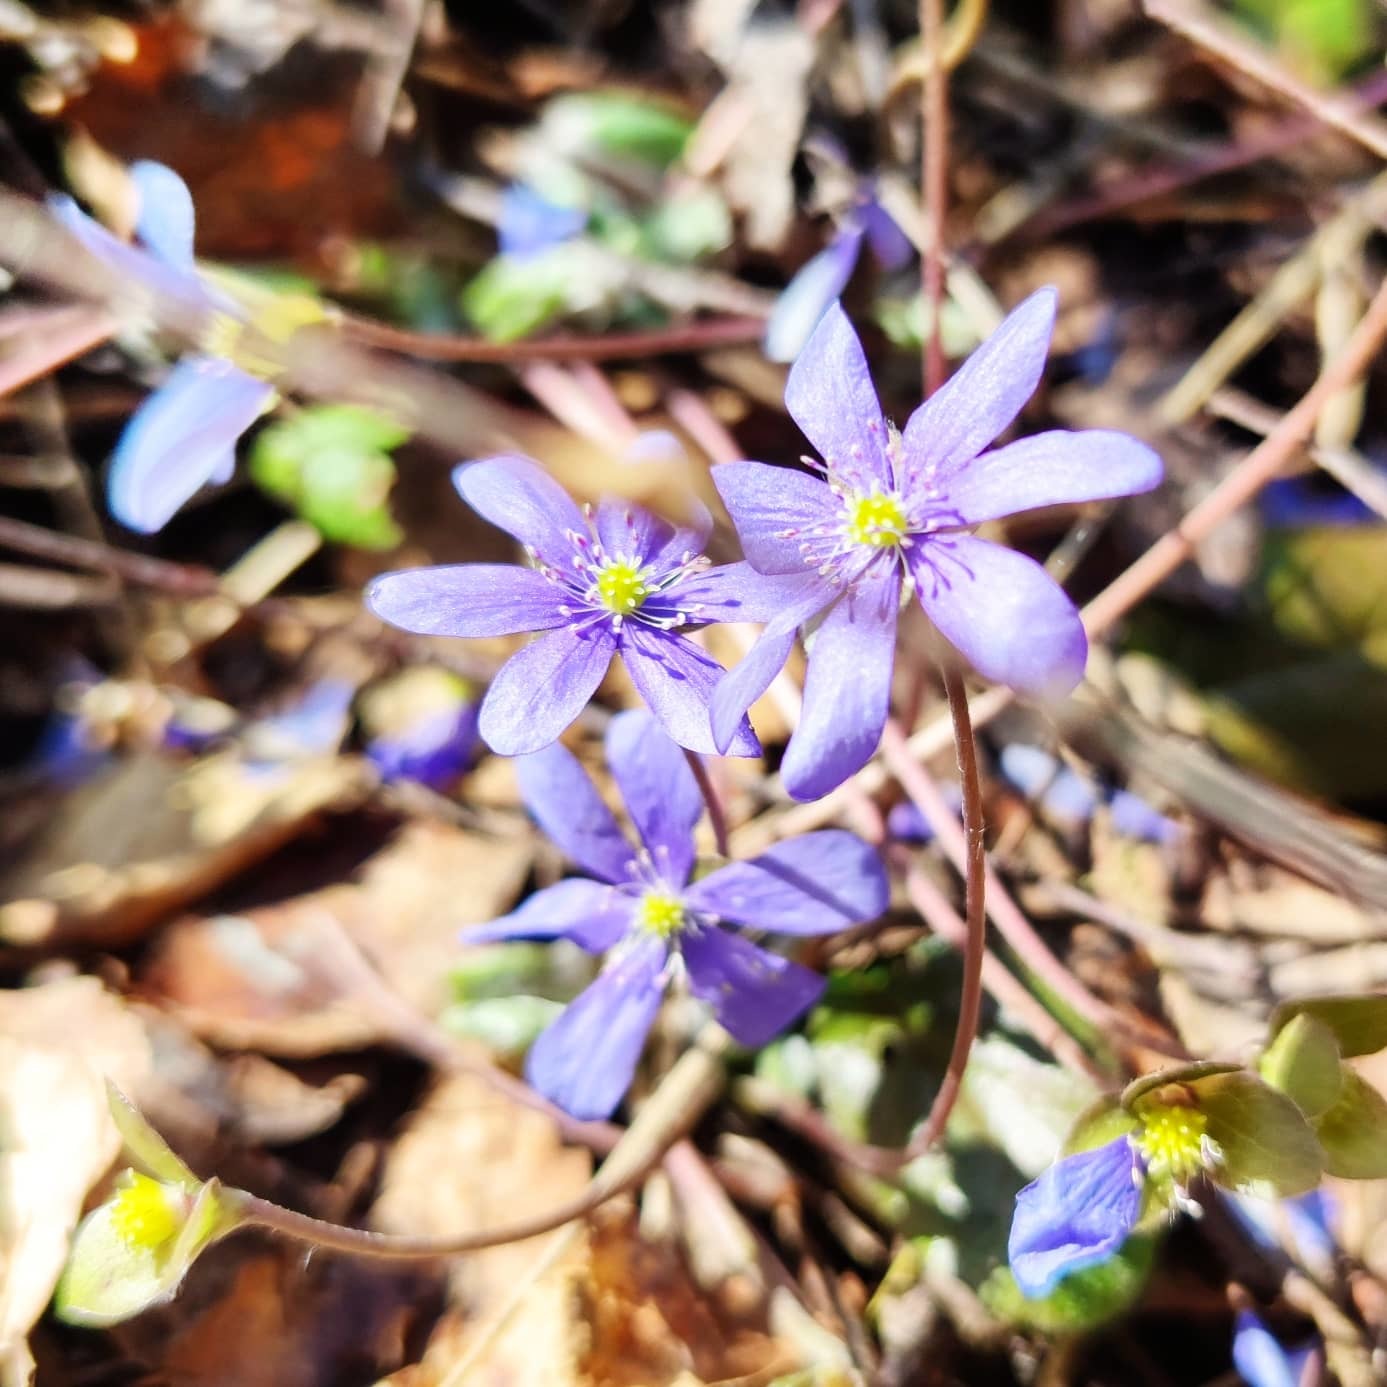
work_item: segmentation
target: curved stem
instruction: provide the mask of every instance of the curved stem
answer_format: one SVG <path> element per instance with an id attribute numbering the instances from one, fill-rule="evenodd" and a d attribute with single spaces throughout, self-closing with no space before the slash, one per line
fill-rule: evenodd
<path id="1" fill-rule="evenodd" d="M 723 859 L 730 859 L 731 855 L 725 809 L 703 758 L 697 753 L 684 747 L 684 753 L 706 805 L 718 853 Z"/>
<path id="2" fill-rule="evenodd" d="M 246 1223 L 254 1223 L 295 1240 L 342 1253 L 392 1260 L 422 1260 L 448 1257 L 532 1238 L 584 1217 L 614 1197 L 640 1183 L 699 1118 L 721 1090 L 725 1074 L 722 1058 L 728 1040 L 718 1027 L 710 1027 L 666 1075 L 582 1194 L 544 1213 L 500 1227 L 440 1238 L 392 1235 L 343 1226 L 286 1209 L 244 1191 L 226 1190 L 219 1197 Z"/>

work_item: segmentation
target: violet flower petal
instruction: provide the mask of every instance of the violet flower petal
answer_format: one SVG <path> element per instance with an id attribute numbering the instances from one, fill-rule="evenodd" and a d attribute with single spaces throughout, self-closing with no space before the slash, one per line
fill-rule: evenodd
<path id="1" fill-rule="evenodd" d="M 576 719 L 601 682 L 616 649 L 616 637 L 605 623 L 579 627 L 567 627 L 547 632 L 512 656 L 494 677 L 481 708 L 479 727 L 483 739 L 499 755 L 517 755 L 537 751 L 553 742 Z"/>
<path id="2" fill-rule="evenodd" d="M 1262 1320 L 1253 1311 L 1243 1310 L 1236 1315 L 1232 1351 L 1233 1365 L 1249 1387 L 1299 1387 L 1305 1362 L 1309 1353 L 1309 1348 L 1290 1351 L 1284 1349 Z"/>
<path id="3" fill-rule="evenodd" d="M 1008 1261 L 1021 1292 L 1030 1299 L 1048 1296 L 1066 1275 L 1103 1262 L 1117 1252 L 1138 1221 L 1142 1199 L 1140 1159 L 1125 1134 L 1095 1149 L 1062 1158 L 1018 1193 L 1008 1243 Z"/>
<path id="4" fill-rule="evenodd" d="M 947 505 L 958 514 L 960 524 L 971 525 L 1044 506 L 1076 503 L 1139 494 L 1158 486 L 1163 476 L 1163 462 L 1153 450 L 1129 435 L 1109 430 L 1053 431 L 1031 436 L 982 455 L 947 481 Z"/>
<path id="5" fill-rule="evenodd" d="M 809 575 L 791 575 L 796 579 L 797 593 L 787 597 L 781 612 L 769 622 L 745 657 L 719 681 L 710 703 L 710 718 L 715 744 L 724 749 L 750 708 L 768 688 L 787 660 L 800 627 L 831 602 L 837 594 L 835 589 Z"/>
<path id="6" fill-rule="evenodd" d="M 635 852 L 584 770 L 573 754 L 561 745 L 552 744 L 542 750 L 517 758 L 514 764 L 521 794 L 529 812 L 564 854 L 587 873 L 607 883 L 622 884 L 635 879 Z"/>
<path id="7" fill-rule="evenodd" d="M 137 191 L 139 202 L 135 232 L 141 242 L 166 264 L 189 270 L 194 268 L 194 245 L 195 213 L 191 193 L 182 178 L 166 165 L 150 160 L 139 160 L 129 166 L 129 175 Z"/>
<path id="8" fill-rule="evenodd" d="M 452 480 L 463 500 L 484 518 L 532 550 L 544 561 L 567 572 L 573 549 L 571 534 L 585 535 L 588 531 L 581 510 L 568 494 L 538 463 L 520 456 L 506 455 L 463 464 L 453 470 Z"/>
<path id="9" fill-rule="evenodd" d="M 621 633 L 621 649 L 628 673 L 639 694 L 666 732 L 682 747 L 705 754 L 718 754 L 712 735 L 708 704 L 718 680 L 725 674 L 724 668 L 696 645 L 676 633 L 627 622 Z M 761 747 L 745 718 L 730 741 L 727 755 L 759 756 Z"/>
<path id="10" fill-rule="evenodd" d="M 751 461 L 737 461 L 714 466 L 711 476 L 733 521 L 745 556 L 755 569 L 764 574 L 799 574 L 808 567 L 802 548 L 804 536 L 821 528 L 841 524 L 843 506 L 824 481 L 799 470 Z"/>
<path id="11" fill-rule="evenodd" d="M 888 711 L 893 667 L 900 586 L 899 571 L 893 567 L 884 576 L 865 578 L 830 609 L 812 640 L 806 675 L 801 718 L 782 760 L 781 777 L 787 791 L 794 799 L 806 801 L 821 798 L 863 766 L 876 751 Z"/>
<path id="12" fill-rule="evenodd" d="M 793 1022 L 818 1000 L 825 988 L 825 979 L 805 967 L 763 949 L 729 931 L 711 927 L 686 932 L 680 940 L 692 995 L 710 1004 L 722 1026 L 742 1045 L 755 1048 L 767 1043 Z"/>
<path id="13" fill-rule="evenodd" d="M 703 553 L 712 526 L 712 518 L 700 501 L 693 500 L 688 525 L 677 526 L 645 509 L 621 499 L 605 497 L 597 504 L 594 527 L 598 538 L 609 557 L 632 557 L 639 566 L 648 565 L 659 574 Z"/>
<path id="14" fill-rule="evenodd" d="M 689 907 L 747 927 L 793 935 L 811 935 L 837 932 L 875 919 L 886 909 L 889 893 L 885 871 L 876 849 L 847 831 L 831 829 L 813 832 L 779 843 L 755 858 L 728 864 L 695 883 L 684 895 Z"/>
<path id="15" fill-rule="evenodd" d="M 522 257 L 539 253 L 575 237 L 584 230 L 589 216 L 583 209 L 556 203 L 527 186 L 513 183 L 502 192 L 497 227 L 499 249 L 502 254 Z"/>
<path id="16" fill-rule="evenodd" d="M 630 815 L 661 878 L 677 889 L 687 881 L 695 859 L 694 829 L 704 809 L 701 792 L 683 750 L 674 743 L 646 710 L 630 710 L 614 717 L 606 737 L 607 760 Z"/>
<path id="17" fill-rule="evenodd" d="M 475 564 L 435 566 L 389 572 L 373 579 L 364 592 L 364 603 L 379 619 L 416 634 L 455 637 L 488 637 L 549 630 L 569 624 L 573 617 L 560 611 L 562 600 L 558 589 L 538 572 L 511 564 Z"/>
<path id="18" fill-rule="evenodd" d="M 647 599 L 642 608 L 642 616 L 657 619 L 682 615 L 691 625 L 724 622 L 768 622 L 784 611 L 787 601 L 793 601 L 803 589 L 803 576 L 799 574 L 770 575 L 761 573 L 744 561 L 709 569 L 675 585 L 663 594 Z"/>
<path id="19" fill-rule="evenodd" d="M 273 395 L 273 387 L 218 359 L 195 356 L 184 357 L 171 371 L 162 385 L 141 404 L 126 426 L 113 456 L 107 480 L 108 503 L 113 516 L 125 527 L 141 533 L 155 533 L 223 466 L 227 452 L 261 413 Z"/>
<path id="20" fill-rule="evenodd" d="M 1088 646 L 1081 620 L 1072 602 L 1038 563 L 1021 554 L 970 536 L 951 535 L 917 543 L 908 556 L 921 604 L 939 630 L 984 677 L 1031 696 L 1053 698 L 1065 695 L 1082 679 Z"/>
<path id="21" fill-rule="evenodd" d="M 789 372 L 785 395 L 786 409 L 837 477 L 852 488 L 867 491 L 874 485 L 889 491 L 894 485 L 887 449 L 887 431 L 866 359 L 859 340 L 840 304 L 831 305 Z"/>
<path id="22" fill-rule="evenodd" d="M 1009 425 L 1036 389 L 1044 368 L 1053 326 L 1057 294 L 1049 287 L 1037 291 L 1019 305 L 938 391 L 916 409 L 905 427 L 903 442 L 908 492 L 927 487 L 940 473 L 951 474 L 962 464 L 971 461 Z"/>
<path id="23" fill-rule="evenodd" d="M 1179 839 L 1181 832 L 1179 823 L 1163 814 L 1134 793 L 1126 790 L 1116 790 L 1109 801 L 1110 824 L 1114 831 L 1123 836 L 1154 844 L 1171 844 Z"/>
<path id="24" fill-rule="evenodd" d="M 815 329 L 829 308 L 840 296 L 851 278 L 859 258 L 864 234 L 864 225 L 855 220 L 844 225 L 824 248 L 801 267 L 778 297 L 768 319 L 762 348 L 768 360 L 787 363 L 794 361 L 805 347 Z"/>
<path id="25" fill-rule="evenodd" d="M 615 1110 L 631 1083 L 646 1037 L 658 1012 L 664 993 L 662 972 L 667 952 L 661 942 L 651 937 L 632 948 L 598 976 L 536 1040 L 527 1057 L 526 1076 L 533 1087 L 575 1117 L 585 1120 L 605 1119 Z"/>
<path id="26" fill-rule="evenodd" d="M 417 782 L 441 791 L 461 776 L 475 753 L 477 740 L 478 705 L 469 699 L 452 708 L 439 708 L 414 718 L 405 727 L 373 737 L 365 747 L 366 755 L 387 783 L 402 780 Z"/>
<path id="27" fill-rule="evenodd" d="M 467 944 L 515 941 L 546 941 L 565 937 L 590 953 L 601 953 L 613 947 L 630 928 L 635 902 L 633 897 L 614 890 L 606 884 L 581 878 L 570 878 L 530 895 L 517 910 L 492 921 L 460 931 L 460 941 Z"/>
<path id="28" fill-rule="evenodd" d="M 891 271 L 903 268 L 915 255 L 915 246 L 894 219 L 873 195 L 868 197 L 862 206 L 860 212 L 872 254 L 883 270 Z"/>

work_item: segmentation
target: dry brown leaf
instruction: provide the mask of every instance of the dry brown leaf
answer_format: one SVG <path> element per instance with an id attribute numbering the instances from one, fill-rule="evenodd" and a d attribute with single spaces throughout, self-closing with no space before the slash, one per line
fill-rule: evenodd
<path id="1" fill-rule="evenodd" d="M 32 988 L 0 993 L 0 1127 L 5 1135 L 0 1153 L 0 1381 L 7 1387 L 27 1381 L 32 1366 L 24 1340 L 47 1304 L 67 1256 L 69 1241 L 90 1190 L 119 1152 L 120 1141 L 108 1109 L 104 1078 L 133 1093 L 151 1069 L 150 1048 L 139 1020 L 93 978 L 71 978 Z"/>
<path id="2" fill-rule="evenodd" d="M 350 758 L 324 757 L 260 773 L 228 753 L 185 766 L 154 755 L 136 756 L 74 792 L 18 861 L 0 879 L 0 940 L 32 946 L 83 941 L 110 947 L 137 937 L 152 923 L 249 868 L 295 836 L 317 814 L 361 803 L 375 780 L 369 766 Z"/>

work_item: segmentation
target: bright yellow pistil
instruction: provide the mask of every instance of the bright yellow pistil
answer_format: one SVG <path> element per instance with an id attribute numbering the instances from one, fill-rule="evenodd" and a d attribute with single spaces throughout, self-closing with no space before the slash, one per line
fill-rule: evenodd
<path id="1" fill-rule="evenodd" d="M 903 507 L 898 497 L 889 493 L 870 492 L 854 494 L 847 499 L 846 535 L 853 543 L 878 548 L 899 546 L 907 531 L 908 521 Z"/>
<path id="2" fill-rule="evenodd" d="M 684 927 L 686 920 L 684 907 L 679 898 L 666 892 L 656 891 L 647 892 L 641 899 L 636 916 L 637 929 L 667 940 L 678 934 Z"/>
<path id="3" fill-rule="evenodd" d="M 638 609 L 649 595 L 650 589 L 645 580 L 644 571 L 627 560 L 608 560 L 599 570 L 596 576 L 596 587 L 603 605 L 615 615 L 628 616 Z"/>
<path id="4" fill-rule="evenodd" d="M 1180 1184 L 1188 1183 L 1204 1165 L 1204 1141 L 1207 1121 L 1204 1115 L 1195 1108 L 1183 1106 L 1158 1106 L 1141 1112 L 1143 1127 L 1134 1138 L 1138 1149 L 1145 1160 L 1149 1175 L 1157 1177 L 1168 1175 Z"/>
<path id="5" fill-rule="evenodd" d="M 112 1202 L 111 1227 L 126 1245 L 155 1251 L 171 1240 L 179 1230 L 181 1222 L 175 1202 L 178 1196 L 162 1183 L 148 1176 L 131 1171 L 126 1175 Z"/>

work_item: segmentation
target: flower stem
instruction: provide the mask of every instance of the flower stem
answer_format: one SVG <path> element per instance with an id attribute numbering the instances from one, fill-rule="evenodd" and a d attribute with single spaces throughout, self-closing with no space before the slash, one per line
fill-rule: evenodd
<path id="1" fill-rule="evenodd" d="M 964 975 L 954 1038 L 945 1073 L 924 1123 L 903 1153 L 907 1161 L 925 1152 L 941 1137 L 956 1103 L 980 1019 L 983 965 L 986 952 L 986 891 L 985 822 L 975 742 L 969 714 L 967 693 L 960 673 L 947 663 L 941 670 L 955 735 L 962 800 L 965 847 Z M 904 733 L 894 721 L 888 719 L 883 736 L 883 750 L 888 764 L 913 802 L 938 797 L 938 789 L 908 753 Z"/>
<path id="2" fill-rule="evenodd" d="M 922 108 L 922 155 L 921 178 L 926 227 L 922 272 L 922 284 L 927 326 L 923 366 L 925 397 L 934 393 L 944 382 L 946 368 L 941 335 L 941 310 L 944 294 L 944 231 L 948 184 L 948 81 L 944 58 L 943 0 L 919 0 L 920 29 L 925 66 Z"/>
<path id="3" fill-rule="evenodd" d="M 328 1250 L 389 1260 L 416 1260 L 448 1257 L 532 1238 L 587 1216 L 610 1199 L 640 1183 L 705 1111 L 721 1091 L 725 1073 L 722 1055 L 728 1041 L 718 1028 L 711 1028 L 670 1070 L 581 1195 L 553 1209 L 513 1223 L 449 1237 L 398 1236 L 343 1226 L 293 1211 L 243 1191 L 225 1190 L 220 1197 L 244 1222 L 258 1224 L 284 1236 Z"/>
<path id="4" fill-rule="evenodd" d="M 731 856 L 725 808 L 703 758 L 697 753 L 684 747 L 684 752 L 707 808 L 710 822 L 719 855 L 729 860 Z"/>

